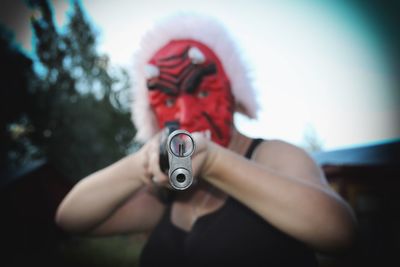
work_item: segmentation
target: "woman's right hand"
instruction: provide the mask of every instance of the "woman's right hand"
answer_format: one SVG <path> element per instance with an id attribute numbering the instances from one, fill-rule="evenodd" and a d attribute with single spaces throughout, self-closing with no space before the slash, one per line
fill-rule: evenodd
<path id="1" fill-rule="evenodd" d="M 100 234 L 117 233 L 127 231 L 141 231 L 144 229 L 151 229 L 159 219 L 164 208 L 162 204 L 153 196 L 147 192 L 148 187 L 154 183 L 153 180 L 167 181 L 166 175 L 161 172 L 158 161 L 159 147 L 159 140 L 160 134 L 154 137 L 135 153 L 131 154 L 108 166 L 89 175 L 78 182 L 66 196 L 58 207 L 56 218 L 57 224 L 67 231 L 76 232 L 90 232 L 93 234 Z M 156 176 L 158 179 L 151 179 Z"/>
<path id="2" fill-rule="evenodd" d="M 143 160 L 143 166 L 145 169 L 145 175 L 143 178 L 143 182 L 148 185 L 153 184 L 160 186 L 164 186 L 169 187 L 169 179 L 167 175 L 161 170 L 160 165 L 160 152 L 161 138 L 162 132 L 159 132 L 142 147 L 138 153 L 140 153 Z"/>

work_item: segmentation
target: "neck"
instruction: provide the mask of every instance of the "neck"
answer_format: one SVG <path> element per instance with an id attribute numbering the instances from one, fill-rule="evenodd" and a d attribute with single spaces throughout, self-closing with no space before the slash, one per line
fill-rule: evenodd
<path id="1" fill-rule="evenodd" d="M 233 128 L 232 137 L 230 142 L 228 146 L 228 149 L 233 151 L 241 155 L 244 155 L 246 152 L 251 142 L 251 139 L 242 134 L 235 128 Z"/>

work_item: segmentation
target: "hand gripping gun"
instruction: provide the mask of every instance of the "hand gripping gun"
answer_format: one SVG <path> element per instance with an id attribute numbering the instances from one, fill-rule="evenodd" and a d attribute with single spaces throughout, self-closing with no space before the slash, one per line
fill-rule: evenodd
<path id="1" fill-rule="evenodd" d="M 168 172 L 169 182 L 172 187 L 177 190 L 184 190 L 191 186 L 193 182 L 192 165 L 191 157 L 195 149 L 195 143 L 191 134 L 184 130 L 169 128 L 166 129 L 162 137 L 160 149 L 160 167 L 163 172 Z"/>

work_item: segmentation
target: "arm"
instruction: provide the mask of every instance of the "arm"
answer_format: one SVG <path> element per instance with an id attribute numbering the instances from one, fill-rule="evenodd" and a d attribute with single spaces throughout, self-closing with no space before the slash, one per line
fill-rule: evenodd
<path id="1" fill-rule="evenodd" d="M 74 232 L 96 234 L 106 234 L 119 233 L 131 231 L 144 231 L 152 228 L 159 219 L 165 207 L 147 190 L 150 186 L 149 179 L 150 175 L 147 168 L 147 150 L 146 146 L 134 154 L 130 155 L 103 169 L 88 176 L 77 183 L 64 199 L 58 208 L 56 215 L 56 223 L 68 231 Z"/>
<path id="2" fill-rule="evenodd" d="M 354 236 L 355 220 L 351 209 L 340 196 L 331 189 L 325 179 L 322 172 L 304 151 L 292 145 L 279 141 L 264 142 L 257 150 L 253 161 L 247 160 L 233 152 L 210 142 L 202 140 L 196 142 L 207 151 L 201 170 L 203 178 L 237 199 L 282 231 L 304 242 L 321 251 L 334 251 L 349 246 Z"/>

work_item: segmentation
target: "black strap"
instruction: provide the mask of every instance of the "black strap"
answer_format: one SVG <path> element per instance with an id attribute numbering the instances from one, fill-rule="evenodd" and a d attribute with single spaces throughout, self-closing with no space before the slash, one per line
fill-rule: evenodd
<path id="1" fill-rule="evenodd" d="M 249 147 L 245 155 L 246 158 L 249 159 L 250 159 L 254 151 L 258 145 L 264 141 L 262 138 L 255 138 L 257 139 L 253 139 L 252 142 Z"/>

